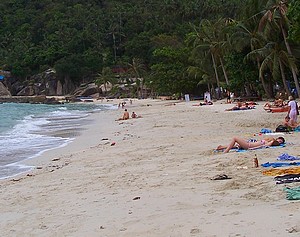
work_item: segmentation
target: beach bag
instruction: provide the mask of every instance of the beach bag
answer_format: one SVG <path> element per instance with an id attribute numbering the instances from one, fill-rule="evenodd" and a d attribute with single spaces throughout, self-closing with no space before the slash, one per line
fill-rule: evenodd
<path id="1" fill-rule="evenodd" d="M 289 132 L 288 127 L 287 127 L 283 125 L 279 125 L 276 129 L 275 131 L 278 132 Z"/>

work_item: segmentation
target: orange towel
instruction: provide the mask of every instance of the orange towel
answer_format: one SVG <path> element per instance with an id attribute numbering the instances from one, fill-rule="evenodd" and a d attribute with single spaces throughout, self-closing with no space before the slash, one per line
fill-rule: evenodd
<path id="1" fill-rule="evenodd" d="M 262 174 L 270 176 L 275 176 L 285 174 L 300 174 L 300 167 L 296 167 L 292 168 L 288 168 L 282 169 L 278 168 L 274 168 L 262 171 Z"/>

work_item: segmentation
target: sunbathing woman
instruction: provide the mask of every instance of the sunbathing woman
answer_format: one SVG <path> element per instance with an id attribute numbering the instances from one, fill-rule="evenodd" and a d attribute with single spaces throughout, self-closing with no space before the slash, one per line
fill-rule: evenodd
<path id="1" fill-rule="evenodd" d="M 232 148 L 240 148 L 248 150 L 249 149 L 255 149 L 263 147 L 272 146 L 278 146 L 285 143 L 285 139 L 283 137 L 279 137 L 275 139 L 273 138 L 268 138 L 258 141 L 249 141 L 245 140 L 242 138 L 238 137 L 234 137 L 231 141 L 228 146 L 223 146 L 221 145 L 217 147 L 217 150 L 224 150 L 224 153 L 228 153 Z"/>
<path id="2" fill-rule="evenodd" d="M 269 102 L 265 103 L 264 107 L 263 105 L 264 110 L 269 111 L 273 108 L 284 107 L 287 105 L 282 99 L 277 99 L 279 100 L 275 100 L 272 104 Z"/>
<path id="3" fill-rule="evenodd" d="M 256 107 L 252 105 L 253 106 L 248 106 L 250 105 L 246 102 L 244 103 L 238 102 L 237 105 L 231 108 L 227 109 L 225 109 L 225 111 L 229 111 L 242 110 L 254 109 Z"/>

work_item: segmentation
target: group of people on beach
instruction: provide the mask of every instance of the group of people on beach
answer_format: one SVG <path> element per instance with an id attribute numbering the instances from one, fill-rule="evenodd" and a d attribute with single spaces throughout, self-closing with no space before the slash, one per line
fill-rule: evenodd
<path id="1" fill-rule="evenodd" d="M 282 99 L 278 99 L 276 100 L 272 103 L 268 102 L 266 102 L 263 108 L 267 111 L 269 111 L 273 108 L 284 107 L 288 105 L 288 103 L 287 103 Z"/>
<path id="2" fill-rule="evenodd" d="M 119 120 L 126 120 L 130 119 L 130 115 L 128 111 L 126 110 L 128 109 L 125 109 L 122 117 L 118 119 L 117 118 L 117 122 Z M 140 118 L 143 116 L 138 115 L 134 112 L 132 112 L 131 117 L 132 118 Z"/>
<path id="3" fill-rule="evenodd" d="M 231 108 L 227 109 L 224 110 L 227 111 L 231 111 L 242 110 L 255 109 L 255 107 L 256 103 L 252 101 L 248 102 L 241 103 L 243 102 L 237 102 L 237 104 Z"/>
<path id="4" fill-rule="evenodd" d="M 256 149 L 264 147 L 273 146 L 279 146 L 285 143 L 285 141 L 284 137 L 279 136 L 281 137 L 273 138 L 268 138 L 257 141 L 255 140 L 248 140 L 238 137 L 233 137 L 230 143 L 226 146 L 219 145 L 216 150 L 221 150 L 225 153 L 228 153 L 231 149 L 236 148 L 240 149 L 241 148 L 247 150 Z M 297 103 L 292 96 L 289 96 L 289 101 L 287 105 L 288 106 L 287 115 L 285 116 L 284 125 L 288 127 L 293 129 L 297 127 L 298 125 L 297 121 L 297 117 L 299 114 L 299 110 Z M 282 104 L 283 105 L 282 101 L 277 101 L 278 104 Z"/>

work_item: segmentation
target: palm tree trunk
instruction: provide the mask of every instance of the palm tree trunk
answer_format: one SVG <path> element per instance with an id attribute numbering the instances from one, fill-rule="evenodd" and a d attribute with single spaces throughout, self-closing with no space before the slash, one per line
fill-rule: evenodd
<path id="1" fill-rule="evenodd" d="M 217 71 L 217 69 L 214 57 L 212 52 L 211 51 L 212 62 L 213 60 L 213 65 L 215 73 L 217 83 L 218 89 L 218 93 L 217 98 L 220 99 L 220 83 Z"/>
<path id="2" fill-rule="evenodd" d="M 141 78 L 141 98 L 144 99 L 143 96 L 144 96 L 143 89 L 144 83 L 143 82 L 143 78 Z"/>
<path id="3" fill-rule="evenodd" d="M 223 72 L 226 82 L 227 85 L 229 85 L 229 82 L 227 74 L 225 69 L 224 66 L 222 58 L 220 56 L 220 61 Z"/>
<path id="4" fill-rule="evenodd" d="M 211 87 L 209 82 L 207 83 L 208 89 L 208 91 L 211 92 Z"/>
<path id="5" fill-rule="evenodd" d="M 107 89 L 106 82 L 107 84 L 106 80 L 104 83 L 105 95 L 107 93 Z"/>
<path id="6" fill-rule="evenodd" d="M 286 78 L 285 76 L 283 62 L 282 64 L 281 60 L 279 60 L 279 63 L 281 75 L 283 83 L 285 90 L 289 97 L 291 94 L 291 93 L 286 82 Z"/>
<path id="7" fill-rule="evenodd" d="M 263 88 L 267 96 L 267 98 L 272 98 L 272 93 L 270 93 L 269 88 L 266 83 L 263 77 L 264 76 L 259 75 L 259 78 L 262 83 Z M 260 66 L 261 67 L 259 59 L 257 57 L 257 62 L 258 70 L 260 70 Z"/>
<path id="8" fill-rule="evenodd" d="M 215 73 L 217 83 L 218 87 L 220 87 L 220 83 L 219 79 L 216 65 L 213 53 L 211 53 L 212 61 L 213 61 L 213 65 Z"/>
<path id="9" fill-rule="evenodd" d="M 293 56 L 292 53 L 290 46 L 287 40 L 287 36 L 285 31 L 282 25 L 282 22 L 280 22 L 280 26 L 284 40 L 288 53 L 291 56 Z M 295 68 L 292 67 L 291 69 L 293 77 L 297 92 L 297 97 L 299 97 L 300 91 L 300 89 L 298 80 Z"/>

